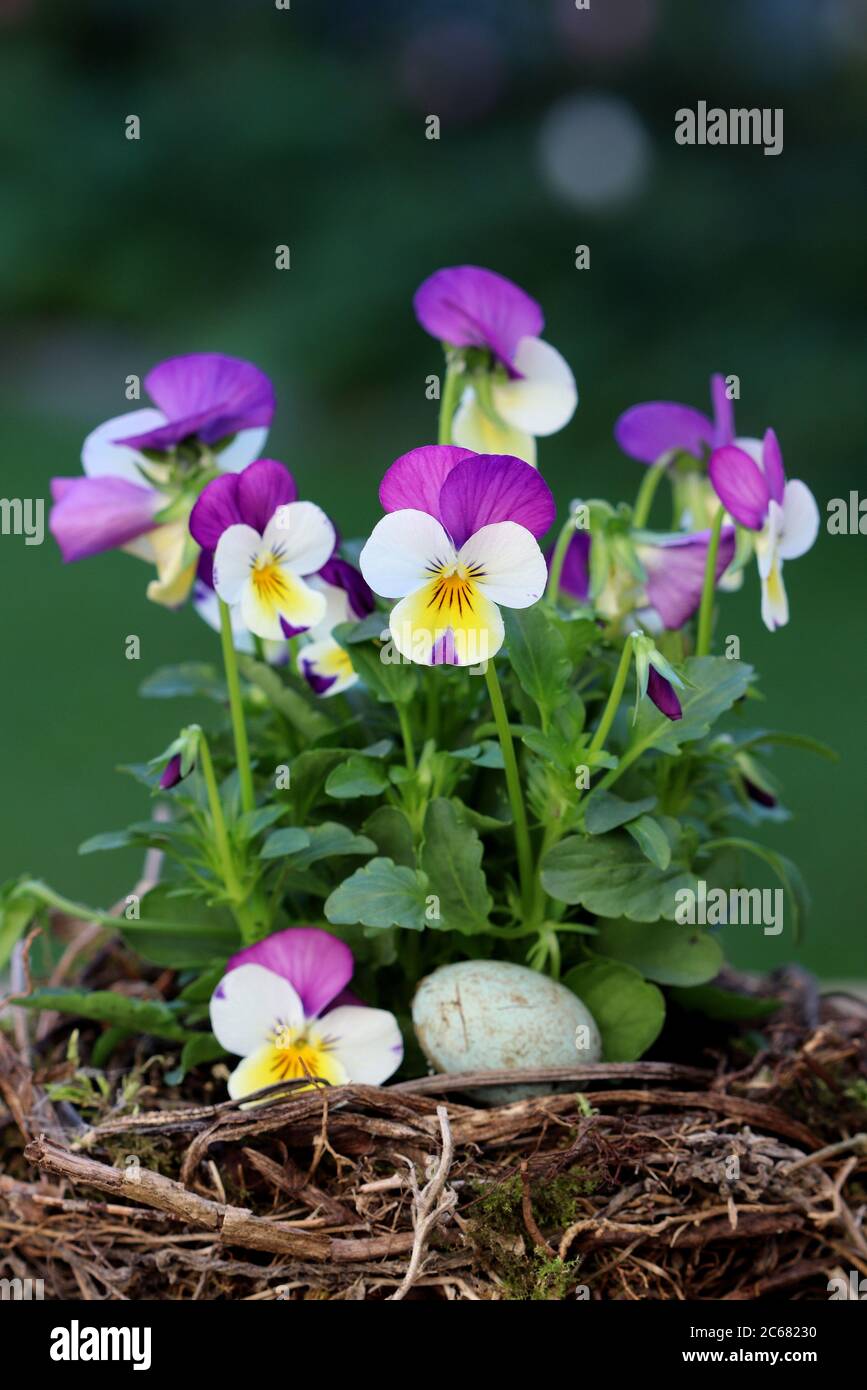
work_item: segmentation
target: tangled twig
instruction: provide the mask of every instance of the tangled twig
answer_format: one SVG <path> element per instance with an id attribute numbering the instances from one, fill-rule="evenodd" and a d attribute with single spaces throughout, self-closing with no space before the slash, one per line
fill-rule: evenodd
<path id="1" fill-rule="evenodd" d="M 414 1164 L 408 1160 L 409 1178 L 413 1195 L 413 1219 L 414 1239 L 409 1263 L 404 1279 L 389 1301 L 399 1301 L 404 1299 L 421 1273 L 423 1256 L 430 1235 L 435 1226 L 451 1212 L 457 1203 L 457 1193 L 446 1186 L 454 1155 L 454 1143 L 445 1106 L 438 1106 L 437 1111 L 442 1137 L 442 1150 L 434 1172 L 424 1188 L 419 1188 Z"/>

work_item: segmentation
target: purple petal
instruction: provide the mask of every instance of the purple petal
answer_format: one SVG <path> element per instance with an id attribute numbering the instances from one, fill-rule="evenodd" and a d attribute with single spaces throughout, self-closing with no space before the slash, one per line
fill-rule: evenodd
<path id="1" fill-rule="evenodd" d="M 280 614 L 279 621 L 284 637 L 290 640 L 300 635 L 309 631 L 309 626 L 303 626 L 297 627 L 292 625 Z"/>
<path id="2" fill-rule="evenodd" d="M 560 586 L 562 590 L 580 601 L 587 601 L 590 592 L 589 569 L 589 557 L 591 545 L 591 538 L 589 532 L 582 530 L 576 530 L 569 542 L 561 573 Z"/>
<path id="3" fill-rule="evenodd" d="M 318 674 L 314 662 L 301 658 L 301 673 L 315 695 L 321 696 L 331 688 L 337 680 L 337 676 L 323 676 Z"/>
<path id="4" fill-rule="evenodd" d="M 202 549 L 213 552 L 223 532 L 233 525 L 240 524 L 242 519 L 238 503 L 238 487 L 240 474 L 229 473 L 220 475 L 207 484 L 198 498 L 192 510 L 189 522 L 190 532 Z"/>
<path id="5" fill-rule="evenodd" d="M 708 417 L 689 406 L 668 402 L 651 402 L 634 406 L 621 415 L 615 424 L 614 435 L 619 447 L 629 456 L 648 464 L 654 463 L 663 455 L 673 450 L 681 450 L 700 458 L 704 445 L 713 445 L 714 427 Z"/>
<path id="6" fill-rule="evenodd" d="M 335 554 L 318 572 L 321 579 L 345 592 L 351 611 L 356 618 L 362 619 L 370 614 L 375 608 L 375 599 L 372 591 L 356 568 Z"/>
<path id="7" fill-rule="evenodd" d="M 51 485 L 54 504 L 48 525 L 59 546 L 64 562 L 71 562 L 121 546 L 153 529 L 155 515 L 163 505 L 163 500 L 157 491 L 114 476 L 53 479 Z"/>
<path id="8" fill-rule="evenodd" d="M 271 459 L 260 459 L 249 465 L 238 476 L 237 499 L 241 520 L 263 534 L 278 508 L 297 500 L 297 488 L 293 476 L 282 463 Z"/>
<path id="9" fill-rule="evenodd" d="M 770 498 L 768 482 L 760 468 L 745 451 L 734 445 L 729 445 L 715 450 L 710 459 L 708 471 L 712 485 L 727 511 L 743 526 L 756 530 L 761 529 L 767 514 Z"/>
<path id="10" fill-rule="evenodd" d="M 174 754 L 167 764 L 159 780 L 159 786 L 165 790 L 172 788 L 182 780 L 181 767 L 181 759 L 180 754 Z"/>
<path id="11" fill-rule="evenodd" d="M 682 710 L 678 697 L 672 684 L 651 665 L 649 671 L 647 693 L 649 697 L 660 711 L 670 720 L 675 721 L 682 718 Z"/>
<path id="12" fill-rule="evenodd" d="M 734 404 L 732 400 L 727 396 L 724 375 L 716 373 L 711 378 L 711 393 L 714 421 L 712 447 L 716 448 L 731 444 L 735 436 Z"/>
<path id="13" fill-rule="evenodd" d="M 351 948 L 327 932 L 313 927 L 297 927 L 276 933 L 233 955 L 228 961 L 227 972 L 249 962 L 259 964 L 288 980 L 299 994 L 307 1018 L 317 1017 L 334 1000 L 351 980 L 354 966 Z"/>
<path id="14" fill-rule="evenodd" d="M 777 798 L 772 794 L 746 777 L 742 778 L 744 788 L 749 798 L 758 804 L 766 808 L 774 808 L 777 804 Z"/>
<path id="15" fill-rule="evenodd" d="M 511 365 L 519 339 L 526 336 L 539 337 L 544 327 L 544 318 L 540 305 L 511 281 L 494 272 L 474 266 L 460 266 L 438 270 L 420 286 L 414 298 L 414 309 L 419 322 L 433 336 L 455 346 L 487 347 L 506 364 Z"/>
<path id="16" fill-rule="evenodd" d="M 440 520 L 439 499 L 443 483 L 457 464 L 468 458 L 478 457 L 474 451 L 453 446 L 430 445 L 417 448 L 398 458 L 385 473 L 379 491 L 380 502 L 386 512 L 411 509 L 424 511 Z"/>
<path id="17" fill-rule="evenodd" d="M 510 520 L 522 525 L 537 538 L 545 533 L 554 521 L 556 510 L 552 493 L 536 469 L 524 461 L 505 455 L 478 455 L 457 464 L 443 484 L 439 499 L 440 517 L 457 548 L 485 525 Z"/>
<path id="18" fill-rule="evenodd" d="M 459 665 L 458 658 L 456 651 L 454 630 L 450 627 L 438 637 L 431 650 L 429 665 L 433 666 L 444 665 Z"/>
<path id="19" fill-rule="evenodd" d="M 769 489 L 770 495 L 779 505 L 783 505 L 786 481 L 785 471 L 782 454 L 778 439 L 773 429 L 768 429 L 764 437 L 762 457 L 763 471 Z"/>
<path id="20" fill-rule="evenodd" d="M 197 561 L 196 577 L 198 582 L 207 589 L 213 591 L 214 587 L 213 573 L 214 563 L 214 556 L 211 550 L 202 550 Z"/>
<path id="21" fill-rule="evenodd" d="M 649 604 L 655 609 L 667 629 L 678 629 L 698 610 L 702 595 L 710 530 L 688 535 L 660 537 L 655 543 L 637 546 L 638 556 L 647 573 L 646 591 Z M 724 526 L 721 533 L 715 569 L 715 580 L 719 580 L 734 558 L 736 535 L 735 527 Z"/>
<path id="22" fill-rule="evenodd" d="M 167 425 L 117 441 L 139 448 L 168 449 L 192 434 L 207 444 L 213 444 L 246 428 L 270 425 L 275 406 L 273 387 L 268 377 L 251 363 L 221 354 L 191 354 L 170 359 L 157 365 L 144 379 L 144 384 L 151 397 L 168 419 Z"/>

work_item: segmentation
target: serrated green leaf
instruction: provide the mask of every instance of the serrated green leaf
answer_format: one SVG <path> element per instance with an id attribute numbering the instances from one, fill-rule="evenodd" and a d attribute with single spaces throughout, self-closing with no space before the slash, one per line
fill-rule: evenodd
<path id="1" fill-rule="evenodd" d="M 509 661 L 522 688 L 538 707 L 545 723 L 567 697 L 571 666 L 564 639 L 557 625 L 541 604 L 529 608 L 505 610 L 504 615 Z"/>
<path id="2" fill-rule="evenodd" d="M 139 694 L 145 698 L 178 698 L 205 697 L 223 704 L 227 698 L 225 682 L 212 665 L 205 663 L 184 663 L 161 668 L 144 679 L 139 688 Z"/>
<path id="3" fill-rule="evenodd" d="M 603 790 L 597 790 L 590 793 L 585 804 L 584 817 L 584 826 L 587 832 L 592 835 L 603 834 L 636 819 L 655 807 L 657 800 L 656 796 L 650 796 L 634 802 L 628 802 L 613 794 Z"/>
<path id="4" fill-rule="evenodd" d="M 668 837 L 659 822 L 649 815 L 641 815 L 635 820 L 625 824 L 625 829 L 651 863 L 661 870 L 666 870 L 671 863 L 672 848 Z"/>
<path id="5" fill-rule="evenodd" d="M 601 837 L 569 837 L 551 849 L 542 863 L 542 883 L 548 893 L 558 901 L 581 905 L 602 917 L 625 917 L 644 923 L 674 917 L 677 905 L 675 893 L 685 888 L 696 892 L 697 878 L 679 864 L 673 864 L 663 871 L 648 861 L 640 849 L 624 831 L 616 831 Z"/>
<path id="6" fill-rule="evenodd" d="M 665 1019 L 665 1001 L 661 991 L 632 967 L 622 962 L 594 956 L 591 960 L 572 968 L 563 978 L 562 983 L 579 997 L 589 1010 L 599 1030 L 603 1046 L 603 1061 L 626 1062 L 639 1059 L 658 1037 Z"/>
<path id="7" fill-rule="evenodd" d="M 182 1042 L 191 1036 L 191 1031 L 183 1027 L 171 1006 L 163 1001 L 134 998 L 111 991 L 91 991 L 72 988 L 60 989 L 40 989 L 27 996 L 14 1000 L 16 1004 L 26 1008 L 51 1010 L 109 1024 L 135 1034 L 145 1034 Z"/>
<path id="8" fill-rule="evenodd" d="M 378 847 L 371 838 L 355 833 L 344 825 L 334 822 L 325 822 L 317 826 L 310 827 L 304 832 L 308 839 L 308 846 L 293 853 L 293 867 L 304 871 L 320 861 L 332 858 L 360 855 L 375 855 Z"/>
<path id="9" fill-rule="evenodd" d="M 486 931 L 493 903 L 481 865 L 484 849 L 477 832 L 460 818 L 453 804 L 445 798 L 436 798 L 429 803 L 425 816 L 423 843 L 420 858 L 421 867 L 428 876 L 430 890 L 439 900 L 439 918 L 429 919 L 429 926 L 441 930 L 455 930 L 468 935 Z"/>
<path id="10" fill-rule="evenodd" d="M 600 929 L 595 945 L 600 954 L 632 966 L 646 978 L 665 985 L 692 986 L 706 983 L 717 975 L 723 963 L 723 952 L 718 938 L 704 929 L 662 921 L 651 924 L 621 920 L 597 923 Z"/>
<path id="11" fill-rule="evenodd" d="M 260 859 L 283 858 L 290 855 L 295 855 L 309 846 L 311 842 L 310 834 L 304 829 L 297 827 L 282 827 L 268 836 L 259 854 Z"/>
<path id="12" fill-rule="evenodd" d="M 395 864 L 415 869 L 416 859 L 413 831 L 409 821 L 405 814 L 396 807 L 380 806 L 364 821 L 362 829 L 375 843 L 379 856 L 390 858 Z"/>
<path id="13" fill-rule="evenodd" d="M 140 903 L 140 920 L 128 919 L 122 915 L 117 918 L 118 929 L 137 953 L 156 964 L 175 968 L 202 967 L 225 958 L 239 949 L 241 944 L 237 925 L 229 911 L 221 907 L 212 907 L 196 897 L 173 895 L 171 884 L 160 884 L 144 895 Z"/>
<path id="14" fill-rule="evenodd" d="M 377 760 L 368 758 L 360 754 L 354 754 L 330 773 L 325 784 L 326 794 L 336 799 L 352 799 L 360 797 L 377 795 L 389 787 L 389 775 Z"/>
<path id="15" fill-rule="evenodd" d="M 349 925 L 359 923 L 370 928 L 384 929 L 394 926 L 421 931 L 426 925 L 426 902 L 428 887 L 426 875 L 417 870 L 396 865 L 389 858 L 376 858 L 357 870 L 331 893 L 325 904 L 326 919 L 336 925 Z"/>

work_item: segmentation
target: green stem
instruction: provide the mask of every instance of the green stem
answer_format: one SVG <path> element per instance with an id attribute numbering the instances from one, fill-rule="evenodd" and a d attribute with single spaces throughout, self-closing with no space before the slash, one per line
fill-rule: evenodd
<path id="1" fill-rule="evenodd" d="M 404 749 L 407 770 L 412 774 L 416 769 L 416 763 L 410 718 L 405 704 L 399 702 L 396 706 L 399 720 Z"/>
<path id="2" fill-rule="evenodd" d="M 452 421 L 458 403 L 460 386 L 464 368 L 463 358 L 447 354 L 447 364 L 440 405 L 438 432 L 438 444 L 449 445 L 452 441 Z"/>
<path id="3" fill-rule="evenodd" d="M 485 673 L 488 690 L 503 756 L 506 782 L 512 811 L 522 899 L 525 914 L 529 917 L 533 906 L 533 859 L 526 813 L 515 752 L 506 709 L 494 661 L 487 660 Z"/>
<path id="4" fill-rule="evenodd" d="M 724 507 L 720 506 L 713 521 L 707 553 L 703 589 L 699 613 L 696 655 L 700 657 L 708 655 L 710 651 L 712 630 L 713 608 L 716 578 L 716 566 L 724 514 Z"/>
<path id="5" fill-rule="evenodd" d="M 237 661 L 233 638 L 230 610 L 227 604 L 220 600 L 221 636 L 223 657 L 229 700 L 237 764 L 240 784 L 241 804 L 244 812 L 251 812 L 255 806 L 255 799 Z"/>
<path id="6" fill-rule="evenodd" d="M 547 588 L 547 596 L 552 603 L 556 604 L 558 597 L 563 567 L 570 542 L 575 530 L 575 524 L 574 515 L 570 512 L 569 516 L 561 529 L 555 545 L 550 567 Z"/>
<path id="7" fill-rule="evenodd" d="M 589 746 L 588 753 L 592 755 L 601 749 L 609 732 L 622 697 L 633 653 L 632 637 L 628 637 L 625 642 L 613 685 L 599 724 Z"/>
<path id="8" fill-rule="evenodd" d="M 201 734 L 198 746 L 198 761 L 202 771 L 208 796 L 214 840 L 223 879 L 227 892 L 235 902 L 240 903 L 243 894 L 234 863 L 212 760 L 206 739 Z"/>
<path id="9" fill-rule="evenodd" d="M 640 529 L 646 526 L 655 494 L 660 481 L 666 470 L 666 465 L 657 463 L 648 467 L 638 491 L 633 511 L 632 524 L 635 529 Z"/>
<path id="10" fill-rule="evenodd" d="M 158 932 L 162 934 L 213 935 L 212 923 L 182 922 L 143 918 L 127 918 L 122 915 L 91 908 L 59 895 L 39 881 L 27 880 L 17 886 L 18 895 L 35 899 L 44 905 L 76 919 L 97 922 L 117 930 L 122 927 L 124 931 L 144 930 Z"/>

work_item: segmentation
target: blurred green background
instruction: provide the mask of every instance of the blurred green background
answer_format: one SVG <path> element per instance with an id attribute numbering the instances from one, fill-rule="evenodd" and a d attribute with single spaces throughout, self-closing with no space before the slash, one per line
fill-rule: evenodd
<path id="1" fill-rule="evenodd" d="M 270 0 L 77 0 L 0 0 L 0 82 L 3 495 L 47 498 L 52 474 L 76 474 L 83 434 L 126 406 L 123 379 L 172 354 L 213 349 L 254 359 L 274 378 L 280 404 L 266 452 L 285 461 L 346 535 L 361 534 L 377 518 L 376 484 L 394 456 L 435 436 L 435 405 L 425 399 L 425 375 L 441 370 L 438 350 L 413 321 L 412 291 L 438 265 L 475 261 L 510 275 L 544 303 L 547 336 L 572 362 L 582 401 L 570 427 L 540 446 L 540 465 L 562 504 L 575 495 L 632 499 L 642 469 L 617 453 L 610 431 L 618 412 L 640 399 L 669 398 L 705 407 L 711 370 L 740 375 L 739 430 L 778 429 L 790 475 L 805 478 L 821 504 L 862 486 L 866 359 L 864 266 L 867 13 L 863 0 L 730 0 L 593 0 L 589 13 L 568 0 L 295 0 L 283 11 Z M 77 857 L 80 840 L 145 815 L 140 789 L 113 768 L 156 754 L 199 709 L 137 699 L 138 682 L 158 665 L 216 654 L 215 639 L 190 609 L 171 614 L 144 601 L 148 570 L 130 557 L 111 555 L 63 568 L 50 535 L 40 548 L 0 536 L 3 638 L 0 875 L 36 872 L 62 891 L 105 904 L 126 891 L 140 866 L 125 855 Z M 737 962 L 772 966 L 793 955 L 826 977 L 865 977 L 864 613 L 867 538 L 822 534 L 813 553 L 785 569 L 793 622 L 773 637 L 761 627 L 755 569 L 721 621 L 762 673 L 762 724 L 823 737 L 842 752 L 839 766 L 782 750 L 774 760 L 795 819 L 764 831 L 769 842 L 800 862 L 815 898 L 805 945 L 732 928 L 728 950 Z M 680 148 L 674 141 L 674 111 L 704 98 L 710 105 L 783 107 L 785 152 L 772 159 L 756 148 Z M 291 246 L 291 271 L 275 270 L 275 246 Z M 125 637 L 141 636 L 141 661 L 125 660 Z M 577 244 L 591 246 L 591 269 L 574 269 Z M 128 114 L 141 117 L 141 140 L 124 138 Z M 425 116 L 440 116 L 441 139 L 425 139 Z"/>

